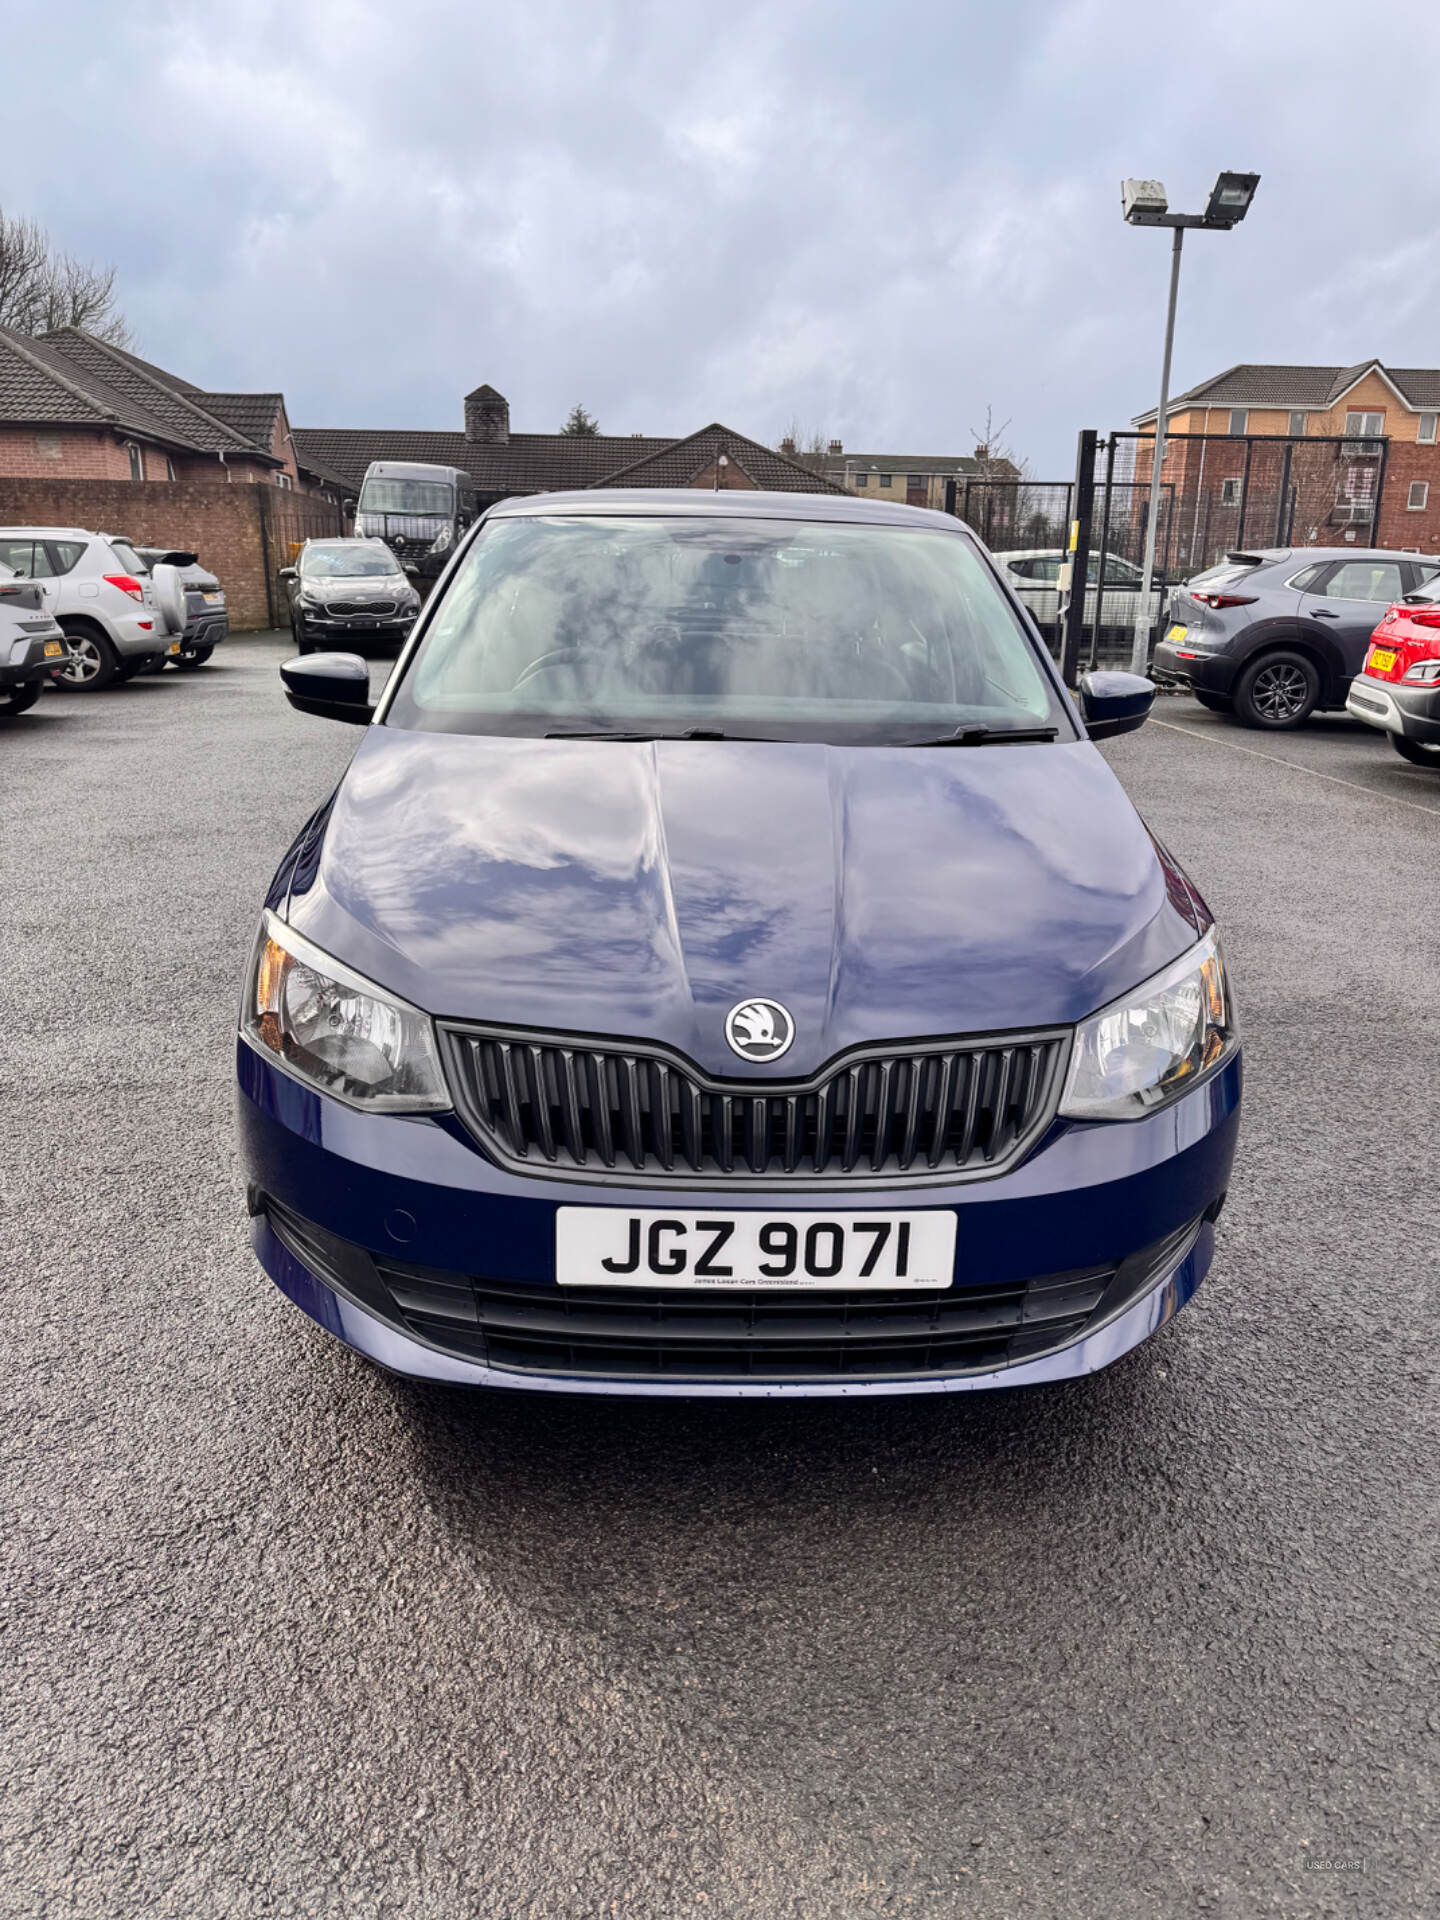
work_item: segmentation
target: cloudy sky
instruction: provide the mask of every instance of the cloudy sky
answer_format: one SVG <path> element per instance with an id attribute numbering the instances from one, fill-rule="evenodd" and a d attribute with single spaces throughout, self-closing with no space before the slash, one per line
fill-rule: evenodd
<path id="1" fill-rule="evenodd" d="M 990 406 L 1043 477 L 1068 472 L 1079 425 L 1115 426 L 1154 401 L 1168 236 L 1126 229 L 1118 211 L 1122 174 L 1162 177 L 1174 206 L 1198 209 L 1221 166 L 1264 175 L 1249 221 L 1233 233 L 1188 240 L 1175 371 L 1181 388 L 1237 360 L 1440 364 L 1440 138 L 1425 86 L 1440 64 L 1440 7 L 1432 0 L 1167 0 L 523 0 L 187 0 L 63 0 L 13 16 L 0 147 L 0 204 L 41 220 L 67 249 L 118 265 L 123 305 L 144 354 L 212 389 L 283 388 L 297 425 L 459 427 L 462 392 L 487 379 L 509 396 L 516 429 L 553 430 L 580 399 L 610 432 L 684 433 L 714 417 L 771 442 L 794 420 L 864 451 L 967 451 Z"/>

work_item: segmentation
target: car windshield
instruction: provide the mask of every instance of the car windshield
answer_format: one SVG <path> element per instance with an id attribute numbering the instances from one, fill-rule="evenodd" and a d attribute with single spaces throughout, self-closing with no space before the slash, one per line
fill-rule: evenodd
<path id="1" fill-rule="evenodd" d="M 300 569 L 307 578 L 343 578 L 385 575 L 399 571 L 396 561 L 388 552 L 377 547 L 357 545 L 312 547 L 305 550 Z"/>
<path id="2" fill-rule="evenodd" d="M 363 485 L 357 511 L 364 512 L 449 516 L 453 512 L 454 489 L 444 482 L 411 479 L 385 478 L 366 480 Z"/>
<path id="3" fill-rule="evenodd" d="M 972 540 L 957 532 L 836 523 L 734 519 L 526 515 L 492 521 L 468 551 L 388 709 L 389 724 L 443 731 L 536 734 L 619 730 L 647 736 L 694 732 L 781 739 L 890 742 L 1035 729 L 1075 737 L 1035 644 Z"/>

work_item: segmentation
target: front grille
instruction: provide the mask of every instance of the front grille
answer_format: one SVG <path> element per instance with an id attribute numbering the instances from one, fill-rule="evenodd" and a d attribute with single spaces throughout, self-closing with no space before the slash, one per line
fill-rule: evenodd
<path id="1" fill-rule="evenodd" d="M 993 1371 L 1063 1348 L 1117 1316 L 1175 1268 L 1194 1245 L 1204 1220 L 1196 1218 L 1121 1261 L 995 1285 L 955 1286 L 939 1292 L 719 1292 L 584 1288 L 503 1281 L 372 1257 L 259 1194 L 251 1204 L 266 1213 L 280 1241 L 330 1285 L 430 1347 L 497 1369 L 544 1376 L 715 1382 L 921 1379 Z"/>
<path id="2" fill-rule="evenodd" d="M 586 1288 L 582 1294 L 376 1263 L 406 1329 L 436 1346 L 493 1367 L 531 1374 L 708 1381 L 899 1380 L 993 1371 L 1068 1345 L 1122 1309 L 1178 1263 L 1198 1234 L 1198 1220 L 1127 1262 L 1067 1272 L 1000 1286 L 955 1288 L 920 1298 L 912 1293 L 711 1294 Z"/>
<path id="3" fill-rule="evenodd" d="M 529 1034 L 444 1024 L 441 1030 L 456 1109 L 487 1152 L 507 1167 L 541 1176 L 635 1184 L 674 1180 L 690 1185 L 861 1182 L 874 1186 L 932 1176 L 952 1180 L 993 1176 L 1017 1161 L 1053 1118 L 1068 1035 L 1062 1032 L 1000 1036 L 978 1041 L 931 1041 L 848 1054 L 803 1083 L 712 1080 L 679 1055 L 649 1045 L 620 1048 L 574 1036 Z"/>
<path id="4" fill-rule="evenodd" d="M 331 603 L 328 610 L 333 617 L 343 617 L 349 614 L 384 615 L 392 615 L 396 610 L 397 603 L 392 599 L 357 599 Z"/>

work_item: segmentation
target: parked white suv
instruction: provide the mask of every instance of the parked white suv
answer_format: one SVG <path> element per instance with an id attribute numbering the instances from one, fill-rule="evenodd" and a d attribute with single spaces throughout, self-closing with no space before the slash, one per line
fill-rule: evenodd
<path id="1" fill-rule="evenodd" d="M 184 591 L 176 568 L 157 567 L 153 574 L 126 540 L 71 527 L 0 527 L 0 564 L 40 586 L 45 610 L 54 617 L 70 641 L 70 661 L 53 676 L 62 688 L 95 690 L 130 678 L 167 653 L 172 635 L 183 632 L 186 616 Z"/>

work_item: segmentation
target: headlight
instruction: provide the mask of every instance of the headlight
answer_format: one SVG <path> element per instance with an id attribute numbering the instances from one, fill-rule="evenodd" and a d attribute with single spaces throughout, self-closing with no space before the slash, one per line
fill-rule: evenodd
<path id="1" fill-rule="evenodd" d="M 326 955 L 266 911 L 248 976 L 241 1031 L 258 1049 L 274 1056 L 288 1072 L 356 1108 L 391 1112 L 437 1111 L 450 1106 L 429 1017 Z"/>
<path id="2" fill-rule="evenodd" d="M 301 588 L 299 598 L 302 605 L 314 609 L 321 609 L 324 604 L 318 591 L 308 586 Z"/>
<path id="3" fill-rule="evenodd" d="M 1078 1026 L 1060 1113 L 1078 1119 L 1123 1119 L 1139 1117 L 1185 1090 L 1194 1080 L 1234 1048 L 1237 1037 L 1218 940 L 1213 926 L 1199 943 L 1159 975 Z"/>
<path id="4" fill-rule="evenodd" d="M 448 525 L 444 525 L 439 531 L 431 544 L 430 551 L 434 553 L 440 553 L 446 551 L 452 543 L 453 537 L 453 529 Z"/>

